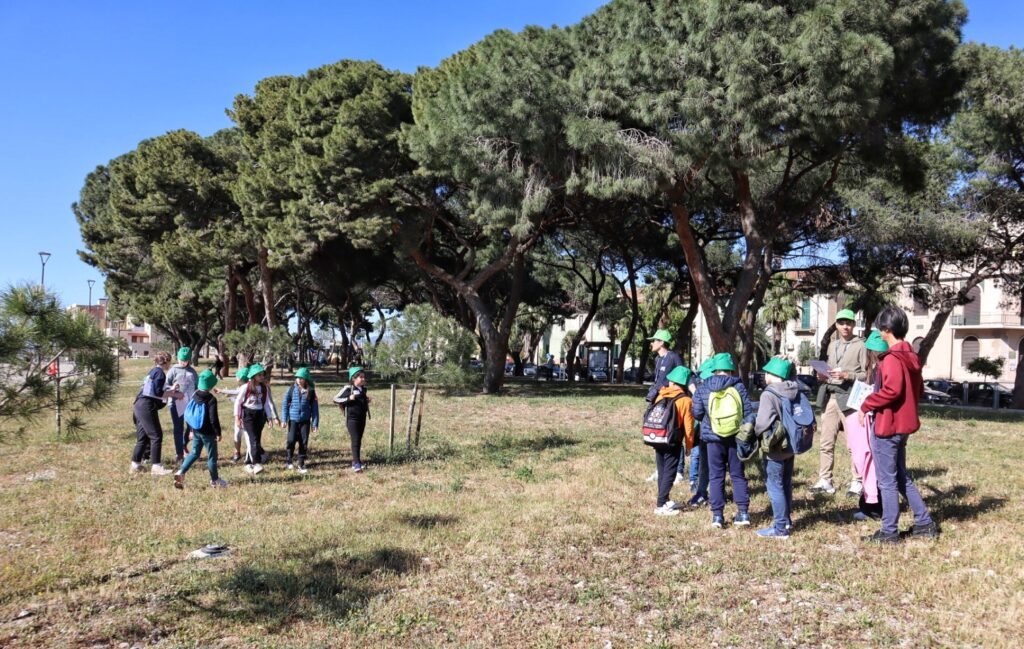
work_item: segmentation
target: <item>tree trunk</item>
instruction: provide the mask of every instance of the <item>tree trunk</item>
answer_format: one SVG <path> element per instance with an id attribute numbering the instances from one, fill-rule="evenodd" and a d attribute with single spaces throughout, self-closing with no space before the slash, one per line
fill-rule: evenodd
<path id="1" fill-rule="evenodd" d="M 228 267 L 227 272 L 225 290 L 225 312 L 224 316 L 225 328 L 225 333 L 231 332 L 237 330 L 237 321 L 238 309 L 237 296 L 238 282 L 234 268 Z"/>
<path id="2" fill-rule="evenodd" d="M 270 252 L 264 247 L 261 247 L 258 254 L 261 290 L 265 307 L 265 321 L 268 329 L 272 329 L 278 326 L 275 306 L 273 279 L 273 272 L 269 265 L 268 257 Z"/>
<path id="3" fill-rule="evenodd" d="M 587 314 L 579 329 L 573 338 L 567 353 L 569 359 L 568 370 L 568 378 L 570 382 L 574 381 L 578 363 L 577 352 L 579 344 L 583 339 L 589 326 L 596 314 L 600 304 L 600 295 L 607 277 L 602 268 L 599 267 L 591 271 L 591 277 L 594 283 L 590 285 L 592 292 Z"/>
<path id="4" fill-rule="evenodd" d="M 782 332 L 780 323 L 772 323 L 772 356 L 778 356 L 781 352 L 781 334 Z"/>
<path id="5" fill-rule="evenodd" d="M 375 308 L 378 314 L 378 322 L 380 323 L 380 327 L 378 335 L 373 343 L 374 352 L 378 348 L 386 332 L 387 326 L 387 319 L 382 309 L 378 307 Z"/>
<path id="6" fill-rule="evenodd" d="M 834 321 L 825 331 L 820 342 L 818 357 L 818 360 L 823 361 L 827 361 L 828 353 L 828 348 L 832 338 L 835 333 L 836 328 Z"/>
<path id="7" fill-rule="evenodd" d="M 247 312 L 247 325 L 252 326 L 259 324 L 254 290 L 247 277 L 241 272 L 235 271 L 235 277 L 242 290 Z"/>
<path id="8" fill-rule="evenodd" d="M 623 351 L 620 355 L 617 365 L 617 371 L 620 381 L 624 381 L 624 368 L 625 358 L 632 346 L 639 319 L 639 309 L 636 285 L 636 271 L 631 257 L 626 256 L 627 280 L 629 288 L 628 294 L 623 283 L 619 282 L 620 291 L 625 299 L 629 302 L 630 310 L 630 321 L 625 335 L 622 340 L 621 347 Z"/>
<path id="9" fill-rule="evenodd" d="M 946 324 L 954 308 L 951 306 L 936 312 L 928 331 L 923 340 L 918 351 L 918 355 L 921 365 L 924 366 L 936 341 Z"/>
<path id="10" fill-rule="evenodd" d="M 690 368 L 693 369 L 694 362 L 692 358 L 692 347 L 693 325 L 696 320 L 699 305 L 698 298 L 691 286 L 689 302 L 686 313 L 681 323 L 681 330 L 678 335 L 679 346 L 685 354 Z"/>

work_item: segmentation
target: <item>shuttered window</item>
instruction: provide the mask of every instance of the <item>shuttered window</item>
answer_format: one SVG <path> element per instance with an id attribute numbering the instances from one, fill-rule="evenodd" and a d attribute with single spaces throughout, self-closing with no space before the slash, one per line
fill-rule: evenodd
<path id="1" fill-rule="evenodd" d="M 962 367 L 966 367 L 980 355 L 980 344 L 977 338 L 973 337 L 968 337 L 963 340 L 961 348 L 961 363 Z"/>

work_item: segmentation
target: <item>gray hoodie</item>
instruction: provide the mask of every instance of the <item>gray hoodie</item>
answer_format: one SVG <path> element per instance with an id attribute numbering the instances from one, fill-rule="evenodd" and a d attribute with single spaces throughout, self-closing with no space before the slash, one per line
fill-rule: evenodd
<path id="1" fill-rule="evenodd" d="M 755 434 L 759 437 L 772 430 L 776 422 L 782 418 L 782 398 L 793 400 L 797 398 L 799 391 L 799 387 L 797 381 L 783 381 L 769 385 L 761 394 L 755 425 Z M 793 452 L 772 452 L 768 454 L 769 459 L 781 461 L 794 456 Z"/>

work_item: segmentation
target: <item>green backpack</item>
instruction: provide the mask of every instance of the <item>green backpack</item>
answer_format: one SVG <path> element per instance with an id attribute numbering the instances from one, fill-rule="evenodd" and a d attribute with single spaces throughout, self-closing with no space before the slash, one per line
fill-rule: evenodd
<path id="1" fill-rule="evenodd" d="M 743 404 L 741 396 L 734 386 L 725 389 L 710 393 L 708 410 L 712 431 L 720 437 L 729 437 L 734 436 L 739 432 L 743 417 Z"/>

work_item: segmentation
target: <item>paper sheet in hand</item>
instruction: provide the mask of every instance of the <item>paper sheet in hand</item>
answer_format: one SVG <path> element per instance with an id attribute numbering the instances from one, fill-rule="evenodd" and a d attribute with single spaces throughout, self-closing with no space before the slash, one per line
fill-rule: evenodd
<path id="1" fill-rule="evenodd" d="M 872 386 L 857 379 L 852 387 L 849 393 L 847 401 L 847 408 L 859 409 L 868 396 L 873 392 Z"/>
<path id="2" fill-rule="evenodd" d="M 809 365 L 817 372 L 828 376 L 832 369 L 826 362 L 818 360 L 809 360 Z"/>

